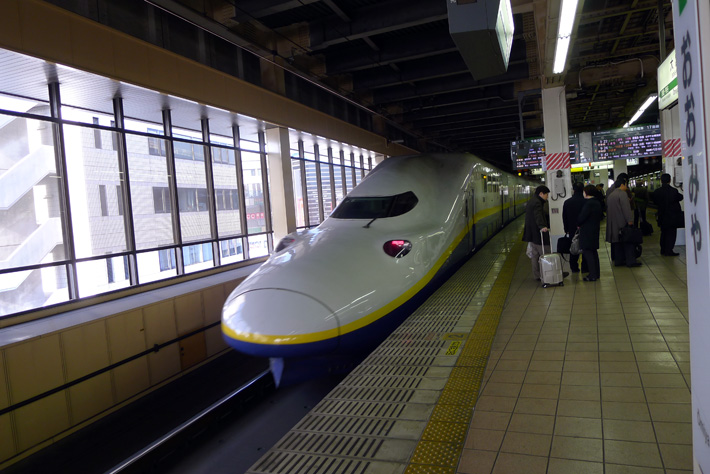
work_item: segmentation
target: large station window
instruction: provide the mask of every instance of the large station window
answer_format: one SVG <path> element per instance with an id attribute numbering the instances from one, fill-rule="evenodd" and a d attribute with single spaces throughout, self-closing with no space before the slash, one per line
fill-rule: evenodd
<path id="1" fill-rule="evenodd" d="M 268 201 L 268 170 L 265 157 L 265 137 L 256 120 L 122 83 L 119 97 L 115 98 L 115 81 L 72 69 L 72 74 L 42 87 L 16 80 L 0 83 L 0 280 L 0 317 L 138 285 L 267 255 L 272 247 Z M 45 70 L 43 61 L 22 56 L 24 63 L 33 61 L 39 71 Z M 242 132 L 238 123 L 250 123 L 249 132 Z"/>
<path id="2" fill-rule="evenodd" d="M 353 153 L 345 150 L 329 147 L 327 143 L 323 145 L 310 144 L 300 141 L 296 144 L 292 143 L 291 156 L 291 163 L 297 228 L 307 228 L 316 226 L 329 216 L 337 206 L 371 168 L 372 161 L 355 159 Z"/>

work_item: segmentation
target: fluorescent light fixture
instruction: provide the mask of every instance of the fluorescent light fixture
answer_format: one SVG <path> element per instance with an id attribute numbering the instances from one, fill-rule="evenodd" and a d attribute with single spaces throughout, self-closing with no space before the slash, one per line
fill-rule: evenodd
<path id="1" fill-rule="evenodd" d="M 570 36 L 565 37 L 557 39 L 553 69 L 553 74 L 559 74 L 563 72 L 565 65 L 570 42 Z"/>
<path id="2" fill-rule="evenodd" d="M 578 0 L 562 0 L 558 25 L 558 31 L 553 68 L 553 73 L 558 74 L 562 73 L 564 69 L 569 48 L 574 21 L 577 8 Z"/>
<path id="3" fill-rule="evenodd" d="M 657 94 L 651 94 L 632 117 L 622 128 L 627 128 L 637 120 L 643 113 L 657 98 Z"/>

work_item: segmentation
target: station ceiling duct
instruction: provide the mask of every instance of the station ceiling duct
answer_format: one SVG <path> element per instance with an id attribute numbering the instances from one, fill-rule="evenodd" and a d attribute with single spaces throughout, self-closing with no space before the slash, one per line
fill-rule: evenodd
<path id="1" fill-rule="evenodd" d="M 449 28 L 450 34 L 474 79 L 478 80 L 504 74 L 507 70 L 514 32 L 513 17 L 510 0 L 451 0 L 447 1 Z"/>

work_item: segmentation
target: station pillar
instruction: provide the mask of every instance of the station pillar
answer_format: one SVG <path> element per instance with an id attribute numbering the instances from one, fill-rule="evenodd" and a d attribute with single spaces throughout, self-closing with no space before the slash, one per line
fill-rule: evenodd
<path id="1" fill-rule="evenodd" d="M 290 144 L 288 130 L 282 126 L 266 130 L 267 155 L 270 177 L 270 194 L 273 234 L 273 241 L 276 243 L 289 233 L 296 231 L 296 219 L 294 201 L 293 184 L 290 153 Z"/>
<path id="2" fill-rule="evenodd" d="M 683 183 L 682 154 L 680 132 L 680 116 L 678 104 L 670 108 L 660 111 L 661 141 L 662 139 L 662 173 L 668 173 L 671 177 L 671 186 L 678 188 L 679 192 L 683 192 Z M 685 230 L 681 228 L 677 230 L 676 245 L 685 245 Z M 684 202 L 681 202 L 681 207 L 684 208 Z"/>
<path id="3" fill-rule="evenodd" d="M 571 178 L 568 125 L 567 120 L 565 86 L 542 89 L 543 111 L 543 119 L 546 155 L 542 166 L 546 173 L 546 185 L 551 190 L 548 201 L 550 222 L 550 234 L 553 251 L 556 250 L 556 243 L 558 238 L 565 234 L 562 218 L 562 209 L 564 201 L 570 197 L 572 192 L 571 185 Z"/>
<path id="4" fill-rule="evenodd" d="M 601 183 L 604 187 L 604 191 L 605 193 L 608 188 L 609 184 L 609 175 L 608 168 L 601 168 L 597 171 L 599 172 L 599 176 L 598 181 L 593 184 L 596 184 Z"/>
<path id="5" fill-rule="evenodd" d="M 628 173 L 628 167 L 627 162 L 624 158 L 619 160 L 613 160 L 614 181 L 616 181 L 616 178 L 622 173 Z M 608 173 L 607 176 L 608 178 Z"/>

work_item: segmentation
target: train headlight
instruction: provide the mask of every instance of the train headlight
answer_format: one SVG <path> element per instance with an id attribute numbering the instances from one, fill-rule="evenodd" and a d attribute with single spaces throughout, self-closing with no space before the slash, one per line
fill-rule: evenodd
<path id="1" fill-rule="evenodd" d="M 400 258 L 408 254 L 412 250 L 412 245 L 409 241 L 405 240 L 392 240 L 387 242 L 383 246 L 383 250 L 390 256 L 396 258 Z"/>
<path id="2" fill-rule="evenodd" d="M 277 252 L 278 252 L 286 248 L 292 244 L 295 240 L 295 238 L 290 237 L 286 237 L 282 238 L 279 242 L 275 250 Z"/>

